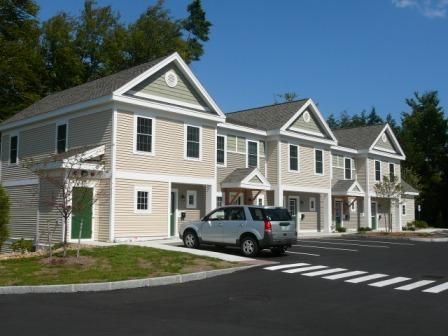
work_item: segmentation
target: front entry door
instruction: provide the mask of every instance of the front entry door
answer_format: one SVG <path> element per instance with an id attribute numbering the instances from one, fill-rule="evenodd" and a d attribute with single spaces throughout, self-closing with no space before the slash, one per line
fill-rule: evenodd
<path id="1" fill-rule="evenodd" d="M 93 188 L 81 187 L 73 187 L 72 198 L 72 204 L 73 210 L 72 210 L 71 233 L 71 239 L 90 239 L 92 238 L 92 214 L 93 192 Z M 81 228 L 81 222 L 82 224 L 82 231 Z"/>
<path id="2" fill-rule="evenodd" d="M 342 201 L 338 200 L 336 200 L 335 203 L 335 222 L 336 228 L 340 228 L 342 225 Z"/>
<path id="3" fill-rule="evenodd" d="M 170 236 L 174 236 L 175 235 L 175 231 L 177 216 L 177 192 L 173 191 L 171 192 L 170 205 L 170 230 L 169 234 Z"/>
<path id="4" fill-rule="evenodd" d="M 377 229 L 377 203 L 375 202 L 371 202 L 371 217 L 372 229 L 375 230 Z"/>

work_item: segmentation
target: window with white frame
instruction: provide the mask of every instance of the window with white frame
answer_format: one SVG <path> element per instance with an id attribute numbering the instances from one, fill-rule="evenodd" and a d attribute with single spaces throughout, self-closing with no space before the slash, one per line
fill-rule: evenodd
<path id="1" fill-rule="evenodd" d="M 217 138 L 217 164 L 224 165 L 225 165 L 225 137 L 223 136 L 218 135 Z"/>
<path id="2" fill-rule="evenodd" d="M 319 149 L 315 149 L 315 174 L 319 175 L 323 175 L 323 151 Z"/>
<path id="3" fill-rule="evenodd" d="M 195 190 L 187 190 L 186 199 L 186 207 L 190 209 L 198 208 L 197 207 L 197 191 Z"/>
<path id="4" fill-rule="evenodd" d="M 217 196 L 216 201 L 216 206 L 219 207 L 223 206 L 224 205 L 223 201 L 223 197 L 221 196 Z"/>
<path id="5" fill-rule="evenodd" d="M 56 150 L 58 154 L 63 153 L 67 151 L 67 124 L 59 124 L 58 126 L 57 124 L 57 129 L 56 134 L 57 132 L 56 145 Z"/>
<path id="6" fill-rule="evenodd" d="M 187 124 L 186 129 L 186 157 L 189 158 L 196 159 L 200 159 L 200 140 L 201 142 L 200 135 L 200 127 L 192 126 Z"/>
<path id="7" fill-rule="evenodd" d="M 153 146 L 152 142 L 153 136 L 153 119 L 145 117 L 137 117 L 136 134 L 136 151 L 140 152 L 153 153 Z"/>
<path id="8" fill-rule="evenodd" d="M 406 205 L 404 204 L 402 204 L 402 215 L 406 215 Z"/>
<path id="9" fill-rule="evenodd" d="M 10 137 L 10 164 L 16 164 L 18 160 L 18 136 L 16 135 Z"/>
<path id="10" fill-rule="evenodd" d="M 350 158 L 345 158 L 344 161 L 344 169 L 345 173 L 344 176 L 346 180 L 351 180 L 352 178 L 352 159 Z"/>
<path id="11" fill-rule="evenodd" d="M 258 197 L 257 195 L 256 203 L 257 205 L 262 206 L 264 205 L 264 195 L 259 195 Z"/>
<path id="12" fill-rule="evenodd" d="M 298 147 L 297 145 L 296 145 L 289 144 L 289 170 L 292 171 L 298 171 L 299 169 Z"/>
<path id="13" fill-rule="evenodd" d="M 381 181 L 381 162 L 377 160 L 375 160 L 375 180 L 377 181 Z"/>
<path id="14" fill-rule="evenodd" d="M 393 163 L 389 163 L 389 176 L 390 180 L 393 180 L 395 177 L 395 165 Z"/>
<path id="15" fill-rule="evenodd" d="M 257 167 L 258 165 L 258 142 L 250 141 L 248 141 L 247 157 L 248 167 Z"/>
<path id="16" fill-rule="evenodd" d="M 136 188 L 135 191 L 135 212 L 138 213 L 150 213 L 151 211 L 151 203 L 152 193 L 151 188 Z"/>
<path id="17" fill-rule="evenodd" d="M 310 197 L 309 200 L 309 211 L 316 211 L 316 198 L 314 197 Z"/>

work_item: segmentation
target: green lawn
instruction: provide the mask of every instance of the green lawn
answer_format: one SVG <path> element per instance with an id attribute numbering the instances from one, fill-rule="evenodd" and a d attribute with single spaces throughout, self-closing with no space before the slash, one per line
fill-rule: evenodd
<path id="1" fill-rule="evenodd" d="M 0 286 L 11 285 L 67 284 L 74 283 L 99 282 L 113 281 L 161 276 L 232 267 L 236 266 L 236 264 L 212 258 L 197 256 L 189 254 L 136 246 L 119 245 L 110 247 L 85 248 L 81 250 L 81 257 L 76 260 L 75 251 L 70 250 L 68 258 L 62 258 L 58 253 L 50 263 L 47 257 L 32 257 L 4 260 L 0 260 Z"/>

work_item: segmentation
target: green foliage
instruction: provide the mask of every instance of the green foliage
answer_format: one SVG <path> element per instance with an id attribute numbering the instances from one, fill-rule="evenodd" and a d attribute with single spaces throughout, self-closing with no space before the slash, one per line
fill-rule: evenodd
<path id="1" fill-rule="evenodd" d="M 337 228 L 336 226 L 336 231 L 342 233 L 342 232 L 346 232 L 346 228 L 344 227 L 338 226 Z"/>
<path id="2" fill-rule="evenodd" d="M 10 206 L 10 202 L 9 197 L 5 189 L 0 184 L 0 251 L 4 243 L 9 237 L 9 232 Z"/>
<path id="3" fill-rule="evenodd" d="M 11 249 L 15 252 L 19 251 L 23 254 L 26 252 L 31 252 L 33 249 L 33 241 L 31 240 L 26 240 L 23 238 L 19 239 L 21 240 L 16 240 L 15 242 L 11 244 Z"/>
<path id="4" fill-rule="evenodd" d="M 378 114 L 375 107 L 372 107 L 371 111 L 368 113 L 364 110 L 358 114 L 351 115 L 346 111 L 342 111 L 337 118 L 333 113 L 328 117 L 327 122 L 331 129 L 339 129 L 369 126 L 384 124 L 387 121 L 396 132 L 398 128 L 395 121 L 389 113 L 387 116 L 386 121 Z"/>
<path id="5" fill-rule="evenodd" d="M 411 222 L 406 225 L 411 226 L 412 226 L 418 229 L 422 229 L 430 227 L 429 226 L 427 222 L 423 220 L 415 220 Z"/>
<path id="6" fill-rule="evenodd" d="M 407 225 L 403 227 L 402 228 L 403 231 L 415 231 L 415 227 L 410 223 L 407 223 Z"/>
<path id="7" fill-rule="evenodd" d="M 357 231 L 359 232 L 357 233 L 364 233 L 370 231 L 372 231 L 372 228 L 368 227 L 359 227 Z"/>

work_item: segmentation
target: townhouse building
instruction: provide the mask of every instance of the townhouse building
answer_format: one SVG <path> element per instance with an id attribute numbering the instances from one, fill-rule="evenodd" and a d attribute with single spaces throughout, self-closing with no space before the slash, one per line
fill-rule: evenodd
<path id="1" fill-rule="evenodd" d="M 73 210 L 68 222 L 68 240 L 84 239 L 98 241 L 121 241 L 150 239 L 175 236 L 179 222 L 200 218 L 217 205 L 232 204 L 256 204 L 286 206 L 293 215 L 300 215 L 299 233 L 305 231 L 332 231 L 340 226 L 355 230 L 361 226 L 384 229 L 388 202 L 374 194 L 373 186 L 385 173 L 400 177 L 400 163 L 405 156 L 389 125 L 333 131 L 328 126 L 314 102 L 307 99 L 224 114 L 179 55 L 174 54 L 46 97 L 0 124 L 1 140 L 1 183 L 9 193 L 11 201 L 11 241 L 22 238 L 34 240 L 38 245 L 45 245 L 49 224 L 56 225 L 52 236 L 54 241 L 61 241 L 65 232 L 57 206 L 47 200 L 60 197 L 58 188 L 31 169 L 24 167 L 24 162 L 36 162 L 34 169 L 46 170 L 50 175 L 72 177 L 83 176 L 83 186 L 69 185 L 73 192 L 73 200 L 80 199 L 86 205 Z M 415 190 L 407 185 L 407 193 L 397 200 L 393 210 L 395 230 L 413 219 Z M 68 165 L 76 155 L 79 160 L 75 166 Z M 80 234 L 80 217 L 83 229 Z"/>

